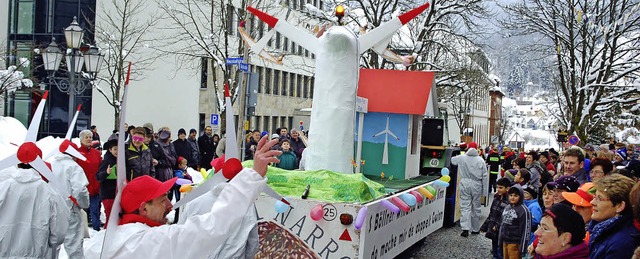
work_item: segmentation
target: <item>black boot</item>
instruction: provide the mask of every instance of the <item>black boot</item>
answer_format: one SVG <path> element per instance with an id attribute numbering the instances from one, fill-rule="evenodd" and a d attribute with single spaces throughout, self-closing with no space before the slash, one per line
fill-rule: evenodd
<path id="1" fill-rule="evenodd" d="M 468 237 L 469 235 L 469 231 L 467 230 L 463 230 L 461 234 L 462 237 Z"/>

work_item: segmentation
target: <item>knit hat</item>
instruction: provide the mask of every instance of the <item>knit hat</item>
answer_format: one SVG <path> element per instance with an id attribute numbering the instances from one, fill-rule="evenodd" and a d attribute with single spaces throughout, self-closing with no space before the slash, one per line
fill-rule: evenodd
<path id="1" fill-rule="evenodd" d="M 164 182 L 162 182 L 148 175 L 144 175 L 136 178 L 129 182 L 125 187 L 122 193 L 121 205 L 123 213 L 126 214 L 132 213 L 139 208 L 141 203 L 147 202 L 167 193 L 174 185 L 177 179 L 177 177 L 172 178 Z"/>
<path id="2" fill-rule="evenodd" d="M 192 128 L 191 130 L 190 128 L 189 134 L 193 133 L 197 133 L 196 129 Z"/>
<path id="3" fill-rule="evenodd" d="M 272 134 L 271 139 L 278 139 L 281 137 L 277 134 Z"/>
<path id="4" fill-rule="evenodd" d="M 261 134 L 261 137 L 267 136 L 269 133 L 267 131 L 263 131 Z"/>
<path id="5" fill-rule="evenodd" d="M 523 189 L 523 191 L 530 194 L 533 198 L 534 199 L 538 198 L 537 197 L 537 191 L 531 186 L 527 186 L 527 187 Z"/>
<path id="6" fill-rule="evenodd" d="M 571 233 L 572 239 L 570 243 L 573 244 L 578 243 L 584 239 L 585 235 L 585 224 L 581 215 L 570 207 L 564 204 L 554 204 L 551 208 L 546 210 L 543 216 L 550 216 L 552 219 L 555 226 L 558 230 L 558 233 L 562 233 L 566 232 Z"/>
<path id="7" fill-rule="evenodd" d="M 569 192 L 576 192 L 580 186 L 580 184 L 576 179 L 575 177 L 571 176 L 561 176 L 561 177 L 556 180 L 556 181 L 552 183 L 555 189 L 561 189 L 565 190 Z"/>
<path id="8" fill-rule="evenodd" d="M 154 129 L 152 124 L 148 122 L 146 123 L 144 123 L 143 126 L 145 128 L 147 128 L 151 130 L 152 133 Z"/>
<path id="9" fill-rule="evenodd" d="M 540 157 L 544 156 L 547 160 L 550 160 L 549 153 L 548 151 L 544 151 L 539 153 Z"/>
<path id="10" fill-rule="evenodd" d="M 179 166 L 182 162 L 182 161 L 186 160 L 184 157 L 180 156 L 177 158 L 177 163 Z"/>
<path id="11" fill-rule="evenodd" d="M 592 189 L 594 185 L 594 184 L 590 182 L 588 182 L 584 184 L 575 192 L 563 192 L 562 195 L 564 199 L 568 201 L 572 204 L 578 206 L 585 207 L 589 207 L 593 206 L 590 203 L 594 196 L 588 191 Z"/>
<path id="12" fill-rule="evenodd" d="M 593 145 L 589 144 L 586 144 L 583 149 L 586 150 L 591 151 L 595 151 L 595 147 L 594 149 Z"/>
<path id="13" fill-rule="evenodd" d="M 158 138 L 162 140 L 166 140 L 167 139 L 171 136 L 171 132 L 167 130 L 163 130 L 158 133 Z"/>
<path id="14" fill-rule="evenodd" d="M 180 128 L 178 131 L 178 135 L 184 134 L 185 136 L 186 134 L 186 132 L 184 128 Z"/>
<path id="15" fill-rule="evenodd" d="M 471 148 L 477 149 L 478 148 L 478 144 L 476 142 L 472 142 L 468 144 L 468 148 L 470 149 Z"/>
<path id="16" fill-rule="evenodd" d="M 627 159 L 627 155 L 626 148 L 624 148 L 616 150 L 616 155 L 620 156 L 623 160 L 626 160 Z"/>

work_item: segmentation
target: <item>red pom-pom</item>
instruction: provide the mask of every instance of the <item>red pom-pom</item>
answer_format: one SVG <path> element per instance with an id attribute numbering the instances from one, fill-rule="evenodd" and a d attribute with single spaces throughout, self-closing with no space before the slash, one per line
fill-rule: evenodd
<path id="1" fill-rule="evenodd" d="M 214 172 L 216 172 L 221 169 L 222 169 L 225 159 L 225 155 L 222 155 L 222 156 L 211 161 L 210 164 L 214 169 Z"/>
<path id="2" fill-rule="evenodd" d="M 42 156 L 42 154 L 41 150 L 37 147 L 35 143 L 31 142 L 25 142 L 19 147 L 16 155 L 19 161 L 25 164 L 27 164 L 34 161 L 38 156 Z"/>
<path id="3" fill-rule="evenodd" d="M 239 159 L 235 158 L 231 158 L 225 162 L 223 166 L 222 173 L 224 177 L 230 180 L 234 178 L 242 169 L 243 168 L 241 163 Z"/>

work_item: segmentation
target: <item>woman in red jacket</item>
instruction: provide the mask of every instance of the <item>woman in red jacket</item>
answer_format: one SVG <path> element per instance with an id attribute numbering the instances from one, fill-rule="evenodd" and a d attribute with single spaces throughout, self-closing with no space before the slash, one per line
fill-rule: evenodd
<path id="1" fill-rule="evenodd" d="M 90 199 L 90 205 L 88 214 L 88 218 L 91 222 L 91 225 L 94 230 L 99 231 L 101 227 L 100 215 L 101 211 L 101 200 L 99 194 L 100 188 L 100 184 L 96 176 L 102 159 L 100 151 L 92 147 L 93 133 L 89 130 L 82 130 L 79 134 L 81 144 L 78 150 L 80 153 L 86 157 L 86 161 L 77 160 L 77 162 L 83 169 L 89 183 L 88 188 Z"/>

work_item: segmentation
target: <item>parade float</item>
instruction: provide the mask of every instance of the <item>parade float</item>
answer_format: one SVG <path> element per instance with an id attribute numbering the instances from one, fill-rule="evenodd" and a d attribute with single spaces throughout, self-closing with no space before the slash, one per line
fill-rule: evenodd
<path id="1" fill-rule="evenodd" d="M 393 258 L 443 225 L 446 193 L 451 178 L 446 167 L 441 165 L 442 171 L 430 176 L 420 174 L 421 163 L 422 138 L 438 138 L 438 136 L 422 136 L 422 126 L 425 115 L 435 116 L 437 110 L 433 72 L 359 69 L 359 56 L 369 49 L 395 62 L 405 62 L 408 58 L 399 57 L 386 49 L 393 34 L 409 21 L 419 15 L 429 7 L 427 3 L 393 19 L 377 28 L 358 36 L 340 23 L 345 8 L 336 7 L 338 22 L 319 35 L 293 26 L 283 19 L 278 19 L 252 7 L 247 9 L 272 29 L 264 37 L 270 37 L 276 31 L 314 54 L 316 58 L 315 83 L 307 147 L 303 153 L 304 170 L 287 171 L 270 166 L 267 173 L 267 184 L 272 194 L 260 196 L 256 202 L 260 243 L 256 258 Z M 243 37 L 257 55 L 265 57 L 264 44 L 268 39 L 253 40 L 241 31 Z M 242 166 L 249 167 L 252 161 L 245 161 Z"/>

